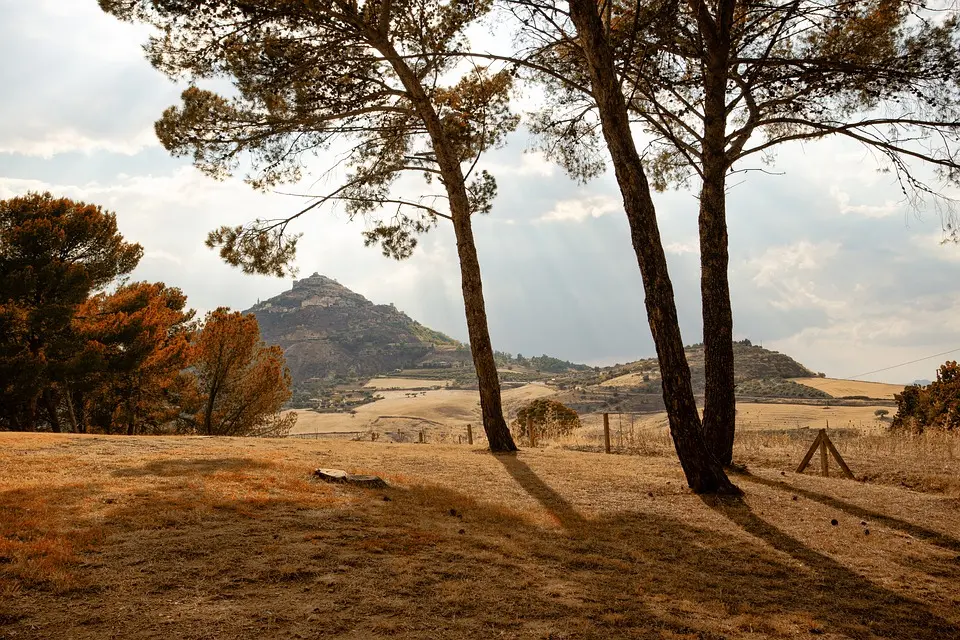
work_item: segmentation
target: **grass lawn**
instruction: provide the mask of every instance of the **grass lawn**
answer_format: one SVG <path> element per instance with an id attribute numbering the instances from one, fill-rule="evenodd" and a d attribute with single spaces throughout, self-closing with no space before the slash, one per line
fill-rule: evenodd
<path id="1" fill-rule="evenodd" d="M 743 502 L 700 498 L 688 492 L 676 461 L 668 456 L 605 455 L 552 448 L 524 451 L 514 456 L 494 456 L 478 447 L 371 442 L 0 434 L 0 638 L 553 638 L 853 638 L 952 639 L 960 638 L 960 500 L 947 494 L 915 492 L 901 487 L 800 475 L 761 465 L 734 480 L 747 492 Z M 310 472 L 320 466 L 382 475 L 392 488 L 374 491 L 313 482 Z"/>

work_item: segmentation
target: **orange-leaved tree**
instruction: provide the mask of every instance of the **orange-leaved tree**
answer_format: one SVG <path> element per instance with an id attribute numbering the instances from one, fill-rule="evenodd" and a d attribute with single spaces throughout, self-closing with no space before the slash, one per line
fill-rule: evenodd
<path id="1" fill-rule="evenodd" d="M 924 387 L 913 385 L 906 387 L 902 393 L 894 395 L 899 408 L 890 427 L 920 433 L 929 428 L 960 432 L 960 365 L 955 361 L 948 361 L 939 368 L 936 381 Z"/>
<path id="2" fill-rule="evenodd" d="M 0 201 L 0 429 L 33 431 L 42 428 L 60 432 L 61 389 L 71 360 L 81 344 L 72 322 L 77 308 L 93 292 L 102 290 L 117 278 L 132 271 L 142 255 L 141 245 L 126 242 L 118 230 L 115 215 L 96 206 L 43 194 L 34 194 Z"/>
<path id="3" fill-rule="evenodd" d="M 91 427 L 108 433 L 121 432 L 129 435 L 157 432 L 174 426 L 180 413 L 177 391 L 186 383 L 184 370 L 188 364 L 194 311 L 186 308 L 187 297 L 178 289 L 161 283 L 139 282 L 121 286 L 113 294 L 101 293 L 90 298 L 79 308 L 75 321 L 77 331 L 84 340 L 84 346 L 73 363 L 71 381 L 67 386 L 67 394 L 71 401 L 67 403 L 68 417 L 75 431 L 85 432 Z"/>
<path id="4" fill-rule="evenodd" d="M 291 377 L 280 348 L 276 346 L 267 346 L 261 339 L 257 320 L 252 314 L 244 315 L 225 308 L 220 308 L 208 314 L 194 342 L 192 363 L 197 383 L 197 409 L 194 426 L 195 431 L 208 435 L 247 436 L 263 436 L 286 435 L 297 419 L 295 414 L 282 415 L 280 411 L 283 404 L 291 395 Z"/>

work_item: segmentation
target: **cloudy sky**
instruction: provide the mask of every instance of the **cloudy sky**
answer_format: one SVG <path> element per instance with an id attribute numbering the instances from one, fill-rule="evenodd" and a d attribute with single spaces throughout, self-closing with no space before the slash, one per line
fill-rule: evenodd
<path id="1" fill-rule="evenodd" d="M 122 233 L 145 247 L 145 256 L 133 277 L 179 286 L 200 311 L 223 305 L 242 309 L 291 287 L 291 280 L 246 275 L 221 263 L 202 243 L 209 229 L 294 212 L 301 201 L 287 196 L 257 193 L 240 181 L 217 182 L 201 175 L 184 160 L 170 158 L 155 139 L 152 126 L 164 108 L 177 102 L 180 89 L 145 63 L 141 48 L 148 32 L 100 13 L 95 0 L 0 0 L 0 199 L 38 190 L 99 204 L 117 213 Z M 781 148 L 775 169 L 785 175 L 748 174 L 732 180 L 729 203 L 731 274 L 736 336 L 790 354 L 812 369 L 837 377 L 849 377 L 960 347 L 960 247 L 941 244 L 940 220 L 934 211 L 911 212 L 890 175 L 878 173 L 872 156 L 855 146 L 829 141 Z M 614 364 L 654 354 L 643 308 L 641 281 L 614 179 L 608 174 L 586 186 L 577 185 L 535 154 L 524 153 L 528 143 L 521 133 L 486 160 L 501 186 L 492 214 L 475 223 L 494 347 L 531 356 L 542 353 L 591 364 Z M 422 323 L 466 341 L 453 233 L 442 226 L 424 238 L 414 258 L 399 264 L 362 245 L 362 225 L 335 211 L 318 211 L 297 229 L 304 232 L 297 263 L 301 276 L 321 272 L 378 303 L 392 302 Z M 701 333 L 695 197 L 690 192 L 675 192 L 656 196 L 661 229 L 669 256 L 685 342 L 699 342 Z M 946 355 L 863 378 L 897 382 L 931 377 Z"/>

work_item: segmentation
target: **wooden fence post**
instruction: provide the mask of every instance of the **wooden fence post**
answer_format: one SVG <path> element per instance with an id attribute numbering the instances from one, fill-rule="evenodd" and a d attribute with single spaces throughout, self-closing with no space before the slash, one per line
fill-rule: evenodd
<path id="1" fill-rule="evenodd" d="M 609 413 L 603 413 L 604 444 L 605 452 L 606 454 L 610 454 L 611 450 L 610 439 Z"/>
<path id="2" fill-rule="evenodd" d="M 533 419 L 532 415 L 527 415 L 527 428 L 531 447 L 536 447 L 536 436 L 534 432 Z"/>
<path id="3" fill-rule="evenodd" d="M 467 433 L 468 443 L 469 445 L 473 445 L 473 441 L 472 426 L 469 422 L 467 425 Z"/>
<path id="4" fill-rule="evenodd" d="M 827 437 L 824 430 L 820 443 L 820 450 L 821 470 L 822 476 L 827 477 L 829 476 L 828 452 L 826 444 Z"/>
<path id="5" fill-rule="evenodd" d="M 424 431 L 421 429 L 419 433 L 419 443 L 424 443 Z"/>

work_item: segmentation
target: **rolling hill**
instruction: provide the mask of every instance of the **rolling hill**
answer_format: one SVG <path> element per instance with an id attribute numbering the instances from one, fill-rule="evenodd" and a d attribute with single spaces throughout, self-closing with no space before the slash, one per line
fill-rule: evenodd
<path id="1" fill-rule="evenodd" d="M 377 305 L 331 279 L 318 273 L 307 278 L 295 281 L 291 290 L 257 304 L 246 311 L 257 316 L 263 338 L 267 343 L 282 346 L 295 385 L 311 378 L 322 378 L 332 374 L 360 377 L 412 367 L 431 360 L 449 365 L 469 363 L 469 350 L 450 337 L 421 325 L 391 305 Z"/>

